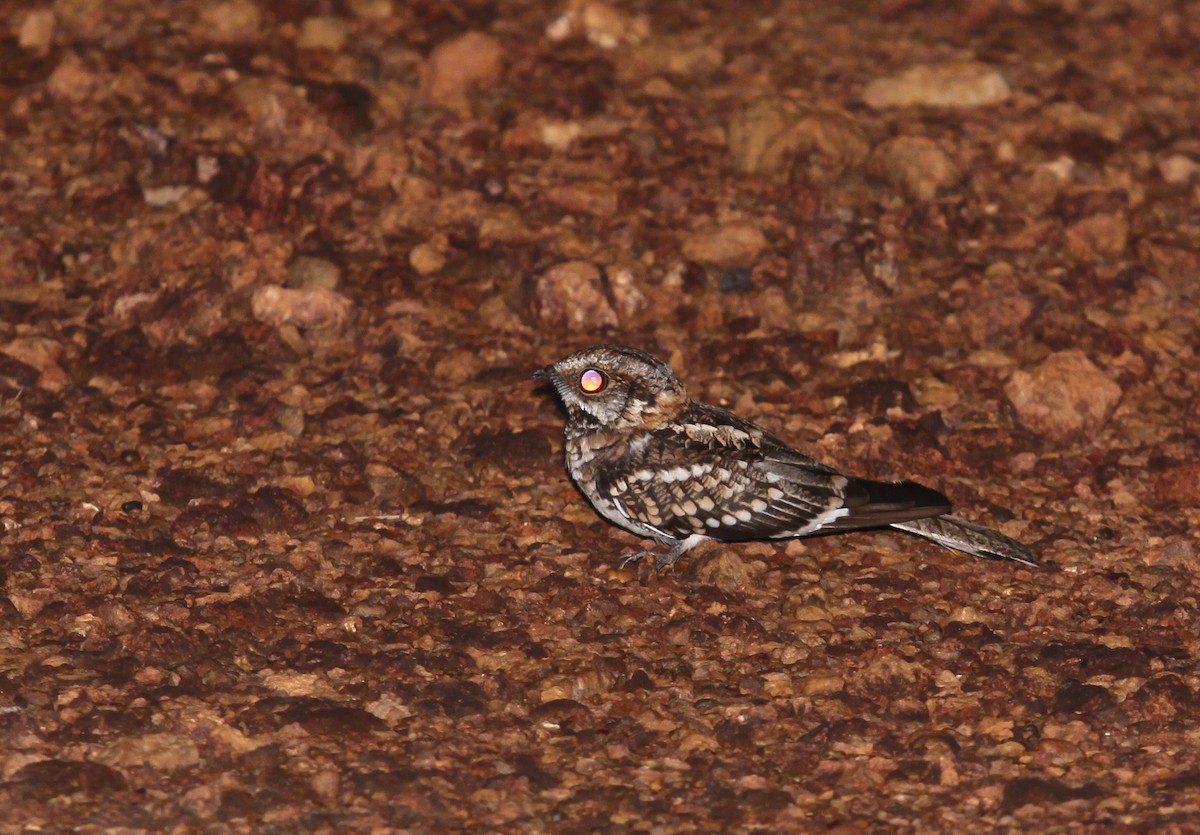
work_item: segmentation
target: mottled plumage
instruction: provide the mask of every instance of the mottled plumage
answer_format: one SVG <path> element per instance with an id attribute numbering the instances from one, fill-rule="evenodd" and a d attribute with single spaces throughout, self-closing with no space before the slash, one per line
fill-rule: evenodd
<path id="1" fill-rule="evenodd" d="M 891 526 L 978 556 L 1037 565 L 1026 546 L 989 529 L 949 516 L 950 502 L 941 493 L 911 482 L 888 483 L 848 477 L 797 451 L 763 429 L 723 409 L 692 401 L 669 366 L 641 350 L 612 345 L 587 348 L 536 373 L 553 384 L 568 412 L 565 434 L 567 465 L 572 478 L 601 515 L 622 528 L 670 546 L 667 552 L 653 555 L 659 567 L 671 565 L 686 551 L 705 540 L 734 541 L 790 538 L 822 533 Z"/>

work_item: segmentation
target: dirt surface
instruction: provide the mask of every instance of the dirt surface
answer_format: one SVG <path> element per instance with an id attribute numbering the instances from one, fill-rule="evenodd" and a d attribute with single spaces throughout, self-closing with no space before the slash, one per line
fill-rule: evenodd
<path id="1" fill-rule="evenodd" d="M 1200 134 L 1200 6 L 1197 2 L 570 2 L 342 0 L 288 3 L 63 0 L 0 5 L 0 797 L 3 831 L 669 831 L 832 830 L 1195 831 L 1200 814 L 1200 628 L 1195 531 L 1200 518 Z M 830 463 L 862 476 L 917 479 L 947 493 L 960 513 L 1032 544 L 1044 569 L 974 560 L 897 532 L 699 548 L 667 574 L 618 561 L 646 544 L 600 521 L 570 484 L 562 465 L 561 411 L 529 373 L 579 347 L 604 340 L 635 344 L 670 360 L 695 396 L 730 407 Z"/>

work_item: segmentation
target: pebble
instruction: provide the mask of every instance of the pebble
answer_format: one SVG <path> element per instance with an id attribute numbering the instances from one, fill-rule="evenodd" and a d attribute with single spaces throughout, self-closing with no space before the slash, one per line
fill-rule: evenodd
<path id="1" fill-rule="evenodd" d="M 437 247 L 430 243 L 424 242 L 414 246 L 409 254 L 409 264 L 419 275 L 426 276 L 439 272 L 445 265 L 447 258 Z"/>
<path id="2" fill-rule="evenodd" d="M 1129 239 L 1129 223 L 1123 214 L 1111 213 L 1098 213 L 1085 218 L 1067 228 L 1066 233 L 1066 244 L 1069 254 L 1082 261 L 1091 262 L 1115 259 L 1121 256 L 1125 250 Z"/>
<path id="3" fill-rule="evenodd" d="M 532 300 L 533 312 L 538 320 L 548 325 L 593 329 L 607 325 L 614 326 L 618 324 L 618 317 L 603 290 L 600 271 L 594 264 L 582 261 L 567 261 L 549 268 L 534 283 Z"/>
<path id="4" fill-rule="evenodd" d="M 197 744 L 188 735 L 172 733 L 150 733 L 138 736 L 124 736 L 110 742 L 97 753 L 95 758 L 108 765 L 120 768 L 148 768 L 169 772 L 192 768 L 200 763 L 200 753 Z"/>
<path id="5" fill-rule="evenodd" d="M 321 289 L 332 290 L 336 289 L 340 282 L 341 272 L 337 265 L 326 259 L 308 256 L 298 256 L 291 261 L 287 269 L 287 286 L 294 289 L 308 290 Z"/>
<path id="6" fill-rule="evenodd" d="M 1173 185 L 1183 185 L 1200 178 L 1200 163 L 1188 156 L 1181 154 L 1173 154 L 1157 162 L 1157 167 L 1160 175 L 1166 183 Z"/>
<path id="7" fill-rule="evenodd" d="M 503 75 L 504 51 L 499 41 L 483 33 L 470 32 L 440 44 L 433 49 L 422 70 L 421 87 L 423 92 L 433 103 L 452 109 L 461 110 L 467 107 L 467 95 L 471 92 L 489 87 L 500 81 Z"/>
<path id="8" fill-rule="evenodd" d="M 619 207 L 619 194 L 611 185 L 600 182 L 581 182 L 552 186 L 543 190 L 542 197 L 545 201 L 569 213 L 608 217 L 615 215 Z"/>
<path id="9" fill-rule="evenodd" d="M 576 37 L 582 37 L 595 46 L 608 50 L 612 50 L 623 44 L 637 44 L 649 36 L 649 24 L 644 17 L 630 17 L 610 4 L 593 0 L 571 0 L 564 12 L 547 26 L 546 34 L 549 39 L 556 42 Z"/>
<path id="10" fill-rule="evenodd" d="M 353 306 L 351 300 L 334 290 L 324 289 L 300 290 L 269 285 L 256 289 L 251 300 L 252 313 L 257 320 L 276 327 L 291 325 L 304 328 L 327 329 L 339 329 L 347 323 Z"/>
<path id="11" fill-rule="evenodd" d="M 348 36 L 348 26 L 343 19 L 332 16 L 314 16 L 305 19 L 302 23 L 297 38 L 297 47 L 304 49 L 324 49 L 332 51 L 339 51 L 345 46 Z"/>
<path id="12" fill-rule="evenodd" d="M 1184 463 L 1167 468 L 1158 475 L 1154 485 L 1155 496 L 1162 503 L 1178 507 L 1200 507 L 1200 463 Z"/>
<path id="13" fill-rule="evenodd" d="M 46 90 L 53 99 L 76 103 L 91 100 L 100 94 L 101 89 L 107 82 L 85 64 L 79 56 L 73 53 L 66 53 L 58 65 L 46 80 Z"/>
<path id="14" fill-rule="evenodd" d="M 8 356 L 36 369 L 41 374 L 37 384 L 42 388 L 52 391 L 60 391 L 69 381 L 69 377 L 59 363 L 63 356 L 65 350 L 60 342 L 45 337 L 31 336 L 21 336 L 0 347 L 0 353 Z"/>
<path id="15" fill-rule="evenodd" d="M 995 68 L 979 62 L 953 62 L 944 64 L 913 66 L 896 74 L 872 80 L 863 91 L 861 98 L 869 106 L 876 109 L 917 106 L 968 108 L 996 105 L 1007 100 L 1012 93 L 1003 75 Z"/>
<path id="16" fill-rule="evenodd" d="M 1091 436 L 1109 419 L 1122 395 L 1122 388 L 1112 380 L 1079 349 L 1068 349 L 1052 355 L 1031 372 L 1015 371 L 1005 388 L 1005 394 L 1015 410 L 1019 421 L 1026 429 L 1053 440 L 1064 440 L 1074 436 Z"/>
<path id="17" fill-rule="evenodd" d="M 750 221 L 732 221 L 722 224 L 703 228 L 687 237 L 682 246 L 682 251 L 687 260 L 726 268 L 752 265 L 757 257 L 767 249 L 768 241 L 758 227 Z"/>
<path id="18" fill-rule="evenodd" d="M 257 4 L 248 0 L 232 0 L 203 8 L 200 15 L 200 26 L 197 30 L 211 40 L 223 43 L 235 43 L 251 41 L 258 38 L 262 25 L 262 13 Z"/>
<path id="19" fill-rule="evenodd" d="M 642 280 L 640 271 L 635 265 L 619 264 L 609 268 L 608 273 L 609 288 L 617 312 L 622 319 L 629 320 L 647 306 L 648 301 L 641 288 Z"/>
<path id="20" fill-rule="evenodd" d="M 43 54 L 48 51 L 52 44 L 56 25 L 54 10 L 46 8 L 30 10 L 24 17 L 19 25 L 17 33 L 18 44 L 21 49 L 38 54 Z"/>
<path id="21" fill-rule="evenodd" d="M 757 99 L 735 114 L 728 125 L 728 144 L 737 170 L 749 174 L 782 174 L 790 169 L 798 156 L 817 154 L 837 169 L 847 169 L 858 165 L 868 156 L 870 146 L 863 128 L 852 116 L 839 110 L 802 106 L 789 99 L 769 96 Z"/>
<path id="22" fill-rule="evenodd" d="M 910 198 L 918 200 L 931 200 L 938 191 L 957 182 L 961 176 L 961 172 L 949 156 L 932 139 L 916 136 L 899 136 L 884 142 L 872 154 L 871 169 L 892 186 Z"/>

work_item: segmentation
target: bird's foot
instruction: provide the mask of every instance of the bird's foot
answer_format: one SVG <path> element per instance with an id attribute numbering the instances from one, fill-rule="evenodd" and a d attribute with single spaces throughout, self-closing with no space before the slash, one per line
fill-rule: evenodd
<path id="1" fill-rule="evenodd" d="M 627 555 L 620 560 L 619 566 L 622 570 L 630 564 L 647 557 L 654 557 L 657 565 L 658 559 L 658 555 L 649 550 L 643 550 Z"/>
<path id="2" fill-rule="evenodd" d="M 643 558 L 650 557 L 654 559 L 656 571 L 660 571 L 672 567 L 683 553 L 688 550 L 694 543 L 686 539 L 674 544 L 668 551 L 660 553 L 648 550 L 639 551 L 624 557 L 619 564 L 622 569 L 634 562 Z"/>

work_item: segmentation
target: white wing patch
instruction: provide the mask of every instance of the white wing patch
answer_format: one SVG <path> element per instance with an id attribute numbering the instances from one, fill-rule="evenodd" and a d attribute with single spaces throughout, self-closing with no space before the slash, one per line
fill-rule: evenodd
<path id="1" fill-rule="evenodd" d="M 801 536 L 816 533 L 837 519 L 847 516 L 850 510 L 842 505 L 817 514 L 808 524 L 797 530 L 787 533 L 779 534 L 778 537 L 788 537 Z"/>
<path id="2" fill-rule="evenodd" d="M 621 502 L 615 495 L 611 497 L 612 503 L 619 513 L 636 529 L 647 529 L 669 541 L 674 541 L 675 537 L 670 536 L 657 527 L 641 520 L 636 520 L 630 515 Z"/>

